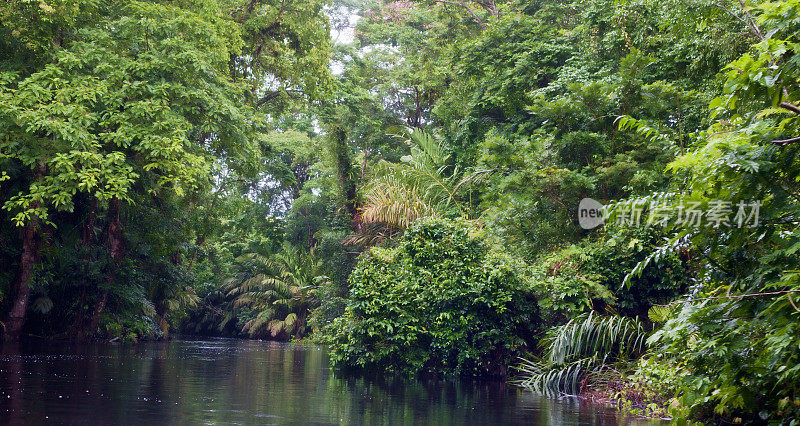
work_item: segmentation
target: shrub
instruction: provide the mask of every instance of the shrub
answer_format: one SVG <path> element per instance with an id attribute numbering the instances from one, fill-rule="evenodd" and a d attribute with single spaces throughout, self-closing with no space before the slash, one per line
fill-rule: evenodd
<path id="1" fill-rule="evenodd" d="M 509 266 L 509 262 L 490 250 L 480 239 L 480 232 L 467 222 L 438 219 L 417 222 L 408 229 L 393 249 L 374 248 L 363 255 L 350 278 L 351 296 L 344 314 L 333 322 L 333 334 L 326 339 L 331 346 L 333 364 L 338 367 L 355 368 L 409 375 L 423 373 L 481 376 L 504 376 L 513 356 L 528 346 L 538 321 L 537 304 L 532 295 L 523 288 L 522 282 Z"/>
<path id="2" fill-rule="evenodd" d="M 626 229 L 608 227 L 594 237 L 540 257 L 532 267 L 531 282 L 539 300 L 543 318 L 548 325 L 556 325 L 590 311 L 636 317 L 646 319 L 649 308 L 654 305 L 666 303 L 686 291 L 692 275 L 687 262 L 678 254 L 670 254 L 660 262 L 649 265 L 640 276 L 632 277 L 630 285 L 623 285 L 625 276 L 656 247 L 663 242 L 663 236 L 654 228 Z"/>

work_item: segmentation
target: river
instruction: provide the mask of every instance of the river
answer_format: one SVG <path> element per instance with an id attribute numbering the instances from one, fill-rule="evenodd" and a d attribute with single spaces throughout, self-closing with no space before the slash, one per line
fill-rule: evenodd
<path id="1" fill-rule="evenodd" d="M 441 425 L 450 424 L 524 424 L 549 425 L 616 424 L 631 421 L 620 418 L 615 411 L 583 401 L 540 397 L 497 382 L 437 381 L 388 382 L 380 379 L 368 379 L 331 372 L 325 349 L 317 346 L 231 339 L 179 340 L 166 342 L 74 344 L 55 342 L 24 342 L 20 344 L 3 344 L 0 359 L 0 423 L 17 424 L 237 424 L 358 424 L 373 425 L 396 424 Z"/>

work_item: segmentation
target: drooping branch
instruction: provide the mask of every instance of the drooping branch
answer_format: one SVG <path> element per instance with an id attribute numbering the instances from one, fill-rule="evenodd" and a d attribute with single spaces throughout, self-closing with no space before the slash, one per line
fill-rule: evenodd
<path id="1" fill-rule="evenodd" d="M 744 24 L 758 39 L 763 41 L 765 38 L 758 27 L 755 24 L 755 22 L 752 17 L 747 10 L 745 4 L 743 0 L 739 0 L 739 2 L 746 18 L 746 19 L 733 12 L 732 10 L 720 2 L 715 2 L 714 5 L 725 11 L 727 13 Z"/>

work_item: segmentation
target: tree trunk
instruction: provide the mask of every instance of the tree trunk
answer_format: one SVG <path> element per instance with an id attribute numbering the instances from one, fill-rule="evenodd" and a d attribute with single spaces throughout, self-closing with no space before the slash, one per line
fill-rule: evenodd
<path id="1" fill-rule="evenodd" d="M 165 298 L 159 302 L 156 311 L 158 322 L 158 326 L 162 333 L 160 340 L 167 340 L 169 336 L 169 331 L 170 325 L 166 317 L 168 313 L 168 300 Z M 180 251 L 175 251 L 170 257 L 170 262 L 175 266 L 179 266 L 181 263 L 181 255 Z M 194 263 L 194 255 L 191 262 Z M 196 256 L 197 249 L 195 249 L 195 254 Z M 198 244 L 200 243 L 200 239 L 198 239 Z"/>
<path id="2" fill-rule="evenodd" d="M 332 125 L 330 131 L 330 147 L 335 159 L 335 168 L 340 189 L 343 198 L 344 206 L 351 220 L 351 226 L 356 233 L 361 228 L 361 220 L 357 203 L 357 191 L 356 182 L 353 176 L 353 169 L 352 160 L 347 140 L 347 133 L 338 125 Z"/>
<path id="3" fill-rule="evenodd" d="M 32 270 L 38 259 L 40 238 L 39 219 L 34 213 L 21 232 L 22 246 L 18 276 L 13 288 L 14 300 L 5 325 L 4 339 L 15 341 L 20 337 L 25 320 L 30 297 L 30 288 L 28 284 Z M 34 181 L 38 181 L 44 174 L 46 170 L 45 166 L 40 163 L 34 169 Z M 37 201 L 33 201 L 30 206 L 33 211 L 42 205 Z"/>
<path id="4" fill-rule="evenodd" d="M 121 201 L 115 197 L 109 201 L 109 207 L 108 216 L 109 220 L 106 232 L 106 242 L 110 255 L 112 261 L 109 267 L 106 280 L 106 289 L 102 291 L 94 312 L 92 318 L 88 331 L 92 333 L 96 332 L 100 322 L 100 318 L 107 305 L 109 293 L 108 288 L 112 285 L 115 274 L 117 268 L 124 258 L 125 254 L 125 250 L 124 231 L 121 224 L 120 217 L 120 209 Z"/>
<path id="5" fill-rule="evenodd" d="M 192 255 L 190 262 L 188 266 L 187 271 L 191 272 L 191 271 L 196 260 L 196 259 L 198 253 L 199 247 L 203 245 L 205 241 L 205 233 L 200 236 L 197 239 L 195 244 L 195 248 Z"/>
<path id="6" fill-rule="evenodd" d="M 162 333 L 161 340 L 167 340 L 169 331 L 169 324 L 166 318 L 167 312 L 167 306 L 166 301 L 163 301 L 158 308 L 156 313 L 158 317 L 158 326 Z"/>
<path id="7" fill-rule="evenodd" d="M 85 248 L 89 246 L 93 243 L 94 237 L 94 229 L 96 216 L 97 200 L 94 196 L 90 196 L 88 204 L 88 208 L 87 215 L 86 219 L 82 228 L 82 244 Z"/>
<path id="8" fill-rule="evenodd" d="M 97 207 L 97 198 L 89 194 L 87 206 L 86 215 L 81 232 L 81 237 L 82 245 L 85 249 L 93 245 L 95 236 L 94 231 Z M 83 284 L 79 300 L 77 315 L 71 327 L 70 335 L 77 339 L 82 339 L 86 333 L 86 313 L 84 307 L 86 303 L 87 291 L 87 284 Z M 92 261 L 95 259 L 88 259 Z"/>
<path id="9" fill-rule="evenodd" d="M 30 288 L 28 285 L 32 270 L 37 260 L 39 251 L 39 239 L 38 220 L 33 219 L 22 229 L 22 250 L 18 276 L 14 286 L 14 300 L 7 321 L 5 338 L 9 340 L 14 341 L 20 337 L 26 314 L 29 302 L 30 294 Z"/>

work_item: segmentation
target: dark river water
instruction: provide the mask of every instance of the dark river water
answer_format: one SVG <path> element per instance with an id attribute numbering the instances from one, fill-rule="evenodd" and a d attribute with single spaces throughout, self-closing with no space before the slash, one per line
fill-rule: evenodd
<path id="1" fill-rule="evenodd" d="M 229 339 L 197 341 L 148 342 L 136 344 L 80 344 L 29 342 L 16 345 L 4 344 L 0 353 L 0 423 L 11 424 L 237 424 L 363 424 L 368 425 L 401 424 L 437 425 L 452 424 L 545 424 L 562 425 L 627 423 L 612 410 L 569 399 L 547 399 L 499 383 L 433 382 L 387 383 L 383 380 L 358 378 L 331 372 L 325 348 L 315 346 Z"/>

